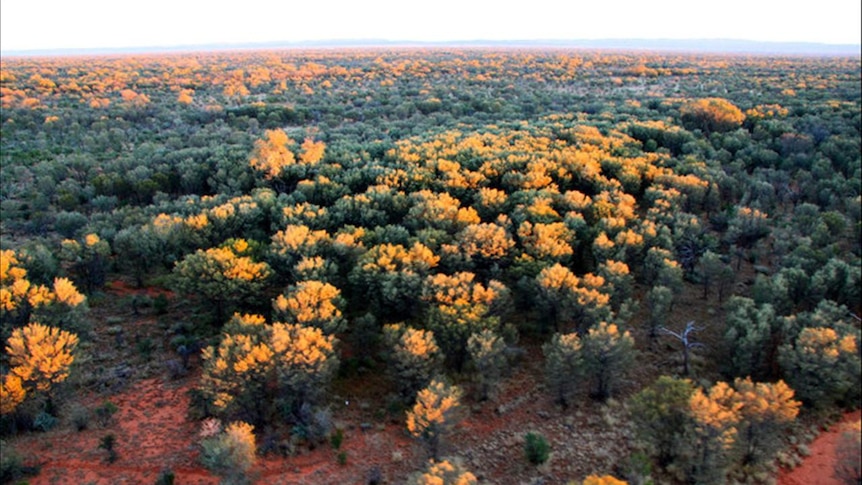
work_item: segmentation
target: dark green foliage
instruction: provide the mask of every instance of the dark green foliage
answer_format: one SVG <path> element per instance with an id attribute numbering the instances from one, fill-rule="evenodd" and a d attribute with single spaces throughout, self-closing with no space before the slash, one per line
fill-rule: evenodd
<path id="1" fill-rule="evenodd" d="M 340 428 L 336 428 L 335 432 L 330 435 L 330 444 L 335 451 L 340 449 L 344 439 L 344 431 Z"/>
<path id="2" fill-rule="evenodd" d="M 547 440 L 542 434 L 530 432 L 524 436 L 524 452 L 527 459 L 532 465 L 540 465 L 546 462 L 549 457 L 550 451 L 550 446 Z"/>
<path id="3" fill-rule="evenodd" d="M 40 431 L 45 432 L 49 431 L 55 427 L 58 422 L 58 418 L 44 411 L 37 414 L 34 419 L 33 424 L 33 428 Z"/>
<path id="4" fill-rule="evenodd" d="M 107 434 L 100 439 L 99 445 L 99 449 L 104 449 L 107 454 L 106 460 L 110 463 L 114 463 L 118 459 L 118 455 L 115 447 L 116 441 L 116 437 L 112 434 Z"/>
<path id="5" fill-rule="evenodd" d="M 725 352 L 729 357 L 725 362 L 725 373 L 729 378 L 749 376 L 758 381 L 767 380 L 772 376 L 776 367 L 777 343 L 782 342 L 785 336 L 782 330 L 781 321 L 776 317 L 774 309 L 768 304 L 758 306 L 749 298 L 733 296 L 727 303 L 726 328 L 724 338 Z"/>
<path id="6" fill-rule="evenodd" d="M 154 485 L 174 485 L 175 480 L 175 476 L 174 472 L 170 469 L 166 469 L 161 472 Z"/>
<path id="7" fill-rule="evenodd" d="M 110 401 L 105 401 L 102 405 L 98 406 L 95 410 L 95 415 L 97 420 L 102 427 L 106 427 L 111 423 L 113 419 L 113 415 L 118 411 L 118 407 Z"/>
<path id="8" fill-rule="evenodd" d="M 12 483 L 25 477 L 31 475 L 36 475 L 39 471 L 39 467 L 27 466 L 23 465 L 23 460 L 20 454 L 5 441 L 0 440 L 0 449 L 2 449 L 2 453 L 0 453 L 0 483 Z"/>

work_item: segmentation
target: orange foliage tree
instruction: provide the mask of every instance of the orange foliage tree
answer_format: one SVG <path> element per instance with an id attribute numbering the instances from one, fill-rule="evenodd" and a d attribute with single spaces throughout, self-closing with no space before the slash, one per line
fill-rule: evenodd
<path id="1" fill-rule="evenodd" d="M 345 303 L 338 288 L 328 283 L 314 280 L 300 281 L 295 285 L 290 286 L 284 294 L 278 296 L 273 302 L 275 313 L 274 318 L 281 321 L 319 328 L 327 334 L 332 334 L 344 330 L 345 324 L 340 307 L 343 307 Z"/>
<path id="2" fill-rule="evenodd" d="M 741 110 L 728 100 L 720 98 L 706 98 L 691 101 L 680 107 L 680 115 L 683 122 L 693 128 L 698 128 L 708 135 L 713 132 L 725 132 L 740 127 L 745 119 L 745 115 Z"/>
<path id="3" fill-rule="evenodd" d="M 415 474 L 407 481 L 408 485 L 477 485 L 478 481 L 474 474 L 466 470 L 459 460 L 450 458 L 439 461 L 430 460 L 424 471 Z"/>
<path id="4" fill-rule="evenodd" d="M 74 327 L 81 319 L 86 308 L 86 297 L 80 293 L 72 282 L 65 278 L 55 278 L 52 287 L 31 283 L 27 277 L 27 271 L 13 250 L 1 250 L 0 255 L 0 331 L 0 336 L 8 338 L 13 328 L 22 326 L 30 322 L 37 321 L 56 326 Z"/>
<path id="5" fill-rule="evenodd" d="M 177 290 L 183 293 L 199 295 L 214 304 L 216 319 L 220 322 L 227 306 L 254 299 L 265 288 L 267 278 L 272 274 L 269 265 L 263 262 L 256 262 L 249 256 L 242 255 L 249 249 L 248 243 L 241 238 L 226 246 L 197 251 L 188 255 L 176 265 L 173 271 Z"/>
<path id="6" fill-rule="evenodd" d="M 443 359 L 443 355 L 435 340 L 433 331 L 417 329 L 399 324 L 385 325 L 383 330 L 385 342 L 390 349 L 393 374 L 403 397 L 409 400 L 414 398 L 417 392 L 426 386 L 441 370 Z"/>
<path id="7" fill-rule="evenodd" d="M 68 378 L 74 358 L 73 354 L 78 343 L 78 337 L 72 333 L 37 323 L 31 323 L 22 328 L 15 329 L 7 342 L 5 350 L 9 360 L 10 369 L 8 375 L 4 376 L 0 393 L 4 399 L 3 409 L 4 413 L 12 412 L 25 399 L 27 394 L 44 395 L 47 399 L 48 410 L 52 406 L 51 389 Z"/>
<path id="8" fill-rule="evenodd" d="M 203 352 L 204 363 L 200 390 L 220 417 L 248 416 L 255 424 L 264 424 L 270 416 L 280 412 L 283 419 L 302 425 L 310 425 L 309 407 L 317 404 L 338 366 L 334 337 L 325 335 L 320 329 L 295 324 L 279 323 L 267 324 L 261 315 L 235 315 L 225 327 L 226 332 L 217 347 L 208 347 Z"/>
<path id="9" fill-rule="evenodd" d="M 407 413 L 406 425 L 409 432 L 424 443 L 431 457 L 437 460 L 442 438 L 457 422 L 458 414 L 460 410 L 462 391 L 458 386 L 449 385 L 441 381 L 432 380 L 427 387 L 417 393 L 415 405 Z"/>
<path id="10" fill-rule="evenodd" d="M 554 330 L 571 327 L 581 332 L 593 325 L 610 318 L 611 314 L 610 297 L 605 291 L 603 278 L 597 275 L 589 274 L 579 278 L 566 267 L 558 263 L 543 269 L 536 277 L 539 296 L 539 304 L 552 324 Z"/>
<path id="11" fill-rule="evenodd" d="M 425 321 L 428 328 L 433 330 L 438 342 L 449 360 L 457 369 L 461 369 L 466 360 L 467 352 L 466 346 L 468 338 L 473 334 L 486 329 L 496 330 L 500 323 L 499 308 L 504 307 L 509 295 L 508 289 L 499 281 L 491 280 L 486 286 L 475 280 L 475 274 L 468 272 L 460 272 L 453 275 L 437 274 L 426 278 L 421 298 L 429 304 Z"/>

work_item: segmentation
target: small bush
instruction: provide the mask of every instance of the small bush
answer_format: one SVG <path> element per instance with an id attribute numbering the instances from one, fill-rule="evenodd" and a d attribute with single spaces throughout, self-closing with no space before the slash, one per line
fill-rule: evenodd
<path id="1" fill-rule="evenodd" d="M 168 307 L 169 301 L 165 294 L 159 294 L 154 298 L 153 303 L 153 309 L 157 315 L 163 315 L 167 313 L 167 309 Z"/>
<path id="2" fill-rule="evenodd" d="M 113 463 L 118 459 L 118 455 L 114 447 L 116 443 L 116 437 L 112 434 L 107 434 L 101 438 L 99 445 L 99 449 L 104 449 L 108 454 L 107 459 L 108 463 Z"/>
<path id="3" fill-rule="evenodd" d="M 202 448 L 201 459 L 204 466 L 213 472 L 221 476 L 227 481 L 235 483 L 244 483 L 248 481 L 246 473 L 254 465 L 256 458 L 256 445 L 253 430 L 253 426 L 243 422 L 233 422 L 216 436 L 204 439 L 201 443 Z"/>
<path id="4" fill-rule="evenodd" d="M 45 432 L 49 431 L 57 424 L 58 420 L 55 416 L 43 411 L 36 415 L 33 422 L 33 428 L 40 431 Z"/>
<path id="5" fill-rule="evenodd" d="M 540 465 L 544 463 L 548 460 L 550 451 L 550 446 L 545 437 L 541 434 L 529 432 L 525 436 L 525 454 L 528 461 L 535 465 Z"/>
<path id="6" fill-rule="evenodd" d="M 149 360 L 149 359 L 156 347 L 154 342 L 148 337 L 141 340 L 137 341 L 136 348 L 138 352 L 144 359 Z"/>
<path id="7" fill-rule="evenodd" d="M 335 432 L 330 435 L 330 443 L 333 449 L 339 450 L 342 444 L 344 438 L 344 434 L 342 429 L 338 428 Z"/>
<path id="8" fill-rule="evenodd" d="M 104 427 L 108 426 L 111 422 L 114 414 L 118 411 L 118 407 L 110 401 L 105 401 L 104 403 L 95 409 L 96 418 L 100 425 L 100 426 Z"/>
<path id="9" fill-rule="evenodd" d="M 338 464 L 342 466 L 346 465 L 347 461 L 347 453 L 344 451 L 342 451 L 337 454 L 337 460 Z"/>
<path id="10" fill-rule="evenodd" d="M 5 442 L 0 439 L 0 483 L 11 483 L 24 477 L 38 474 L 39 470 L 38 466 L 36 467 L 23 465 L 21 456 Z"/>
<path id="11" fill-rule="evenodd" d="M 73 426 L 76 431 L 82 431 L 86 429 L 89 425 L 90 415 L 90 411 L 86 407 L 82 406 L 76 406 L 69 412 L 70 420 Z"/>
<path id="12" fill-rule="evenodd" d="M 156 485 L 173 485 L 175 480 L 175 475 L 172 470 L 168 469 L 164 469 L 160 474 L 155 484 Z"/>
<path id="13" fill-rule="evenodd" d="M 835 477 L 839 479 L 843 484 L 852 485 L 862 483 L 862 435 L 859 434 L 862 429 L 862 420 L 844 425 L 844 431 L 836 448 L 837 459 L 835 465 Z"/>

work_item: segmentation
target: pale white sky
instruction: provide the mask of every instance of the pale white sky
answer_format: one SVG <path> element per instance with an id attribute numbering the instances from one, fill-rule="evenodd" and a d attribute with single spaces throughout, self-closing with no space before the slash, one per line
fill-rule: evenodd
<path id="1" fill-rule="evenodd" d="M 428 0 L 423 1 L 397 0 L 206 0 L 2 0 L 0 7 L 0 48 L 3 52 L 34 49 L 85 48 L 110 48 L 256 42 L 353 39 L 371 39 L 427 41 L 442 40 L 525 40 L 639 38 L 710 38 L 855 44 L 862 42 L 862 2 L 858 0 L 726 0 L 707 2 L 699 0 L 525 0 L 514 1 Z"/>

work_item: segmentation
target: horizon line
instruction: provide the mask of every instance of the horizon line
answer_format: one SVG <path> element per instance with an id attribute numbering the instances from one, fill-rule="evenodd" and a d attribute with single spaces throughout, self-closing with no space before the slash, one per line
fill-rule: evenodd
<path id="1" fill-rule="evenodd" d="M 37 57 L 91 55 L 211 52 L 235 50 L 263 50 L 315 48 L 396 47 L 518 47 L 610 50 L 665 51 L 697 53 L 758 54 L 853 56 L 862 56 L 862 43 L 830 43 L 807 41 L 777 41 L 728 38 L 612 38 L 590 39 L 511 39 L 437 40 L 398 40 L 367 38 L 351 38 L 292 41 L 217 42 L 193 44 L 105 47 L 83 47 L 0 50 L 0 57 Z"/>

